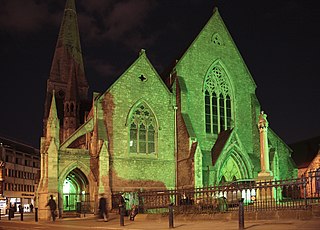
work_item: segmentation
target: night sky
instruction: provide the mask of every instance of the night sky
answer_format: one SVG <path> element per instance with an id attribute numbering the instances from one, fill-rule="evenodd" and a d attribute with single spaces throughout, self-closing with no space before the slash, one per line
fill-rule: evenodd
<path id="1" fill-rule="evenodd" d="M 269 1 L 225 0 L 113 0 L 106 1 L 97 0 L 76 0 L 80 35 L 86 75 L 90 88 L 90 98 L 93 92 L 103 92 L 122 74 L 137 57 L 140 49 L 144 48 L 150 60 L 160 74 L 177 58 L 186 50 L 211 16 L 214 6 L 218 6 L 219 11 L 245 62 L 257 86 L 256 93 L 263 110 L 267 113 L 270 127 L 288 144 L 320 135 L 319 105 L 320 95 L 319 83 L 320 51 L 320 9 L 318 0 L 273 0 Z M 63 12 L 65 0 L 1 0 L 0 15 L 0 106 L 0 135 L 16 139 L 38 148 L 42 131 L 42 124 L 46 87 Z"/>

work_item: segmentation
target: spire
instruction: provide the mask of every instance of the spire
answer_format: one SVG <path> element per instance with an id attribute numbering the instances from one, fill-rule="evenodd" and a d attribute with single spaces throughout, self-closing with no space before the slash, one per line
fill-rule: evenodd
<path id="1" fill-rule="evenodd" d="M 51 138 L 55 138 L 55 140 L 58 144 L 59 142 L 59 136 L 60 128 L 59 121 L 57 113 L 56 103 L 55 96 L 55 92 L 53 89 L 52 95 L 52 99 L 49 114 L 47 121 L 46 130 L 46 137 L 47 137 L 49 141 Z"/>
<path id="2" fill-rule="evenodd" d="M 58 118 L 57 113 L 56 105 L 55 96 L 55 92 L 53 89 L 52 98 L 50 109 L 48 118 L 49 120 L 53 120 Z"/>
<path id="3" fill-rule="evenodd" d="M 67 91 L 66 94 L 65 101 L 72 101 L 76 102 L 78 98 L 77 81 L 76 77 L 76 73 L 75 73 L 73 68 L 70 69 L 70 73 L 69 75 L 70 77 L 68 81 Z"/>
<path id="4" fill-rule="evenodd" d="M 68 82 L 70 77 L 69 72 L 76 73 L 78 84 L 79 82 L 79 87 L 85 87 L 84 95 L 79 95 L 83 98 L 86 98 L 88 86 L 87 81 L 85 77 L 80 40 L 75 4 L 75 0 L 67 0 L 66 2 L 63 19 L 61 24 L 57 43 L 50 73 L 50 80 L 56 81 L 60 81 L 64 83 Z M 72 67 L 73 71 L 69 69 Z"/>
<path id="5" fill-rule="evenodd" d="M 75 0 L 66 0 L 63 18 L 61 24 L 53 59 L 49 78 L 47 82 L 47 89 L 44 116 L 44 133 L 45 133 L 52 95 L 53 89 L 57 92 L 55 96 L 58 118 L 63 122 L 65 113 L 64 109 L 67 101 L 77 103 L 77 108 L 84 108 L 83 106 L 87 103 L 88 97 L 88 84 L 85 75 L 81 49 L 80 40 L 75 3 Z M 80 120 L 80 117 L 84 117 L 84 115 L 77 112 L 81 111 L 77 109 L 76 120 Z M 79 122 L 75 124 L 78 125 Z"/>

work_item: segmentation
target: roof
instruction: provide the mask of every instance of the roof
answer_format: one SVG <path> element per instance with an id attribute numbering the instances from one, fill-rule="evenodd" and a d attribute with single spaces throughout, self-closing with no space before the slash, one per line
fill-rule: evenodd
<path id="1" fill-rule="evenodd" d="M 24 143 L 17 140 L 10 139 L 6 137 L 0 136 L 0 146 L 4 146 L 2 147 L 7 148 L 13 149 L 17 151 L 34 155 L 40 156 L 39 151 L 40 150 L 29 145 Z"/>
<path id="2" fill-rule="evenodd" d="M 231 130 L 227 130 L 221 131 L 218 135 L 218 137 L 211 151 L 212 159 L 212 165 L 216 165 L 215 164 L 221 153 L 232 132 L 232 128 Z"/>
<path id="3" fill-rule="evenodd" d="M 289 145 L 292 150 L 293 150 L 292 157 L 296 164 L 298 168 L 304 168 L 309 166 L 309 165 L 316 156 L 320 148 L 320 136 L 316 137 L 314 137 L 309 139 L 297 142 Z"/>

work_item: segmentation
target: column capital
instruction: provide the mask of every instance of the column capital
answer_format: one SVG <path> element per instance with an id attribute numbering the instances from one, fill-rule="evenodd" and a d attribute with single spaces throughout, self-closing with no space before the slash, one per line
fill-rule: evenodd
<path id="1" fill-rule="evenodd" d="M 261 111 L 259 116 L 258 127 L 260 129 L 268 128 L 267 114 L 264 113 L 264 111 Z"/>

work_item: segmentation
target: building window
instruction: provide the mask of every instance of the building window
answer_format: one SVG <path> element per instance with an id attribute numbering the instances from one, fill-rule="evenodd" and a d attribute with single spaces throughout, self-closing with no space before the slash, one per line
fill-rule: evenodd
<path id="1" fill-rule="evenodd" d="M 221 37 L 220 38 L 219 34 L 215 33 L 212 37 L 212 42 L 215 44 L 220 46 L 224 44 L 223 43 Z"/>
<path id="2" fill-rule="evenodd" d="M 130 133 L 130 142 L 129 140 L 130 153 L 141 153 L 146 154 L 155 153 L 155 149 L 157 133 L 157 127 L 155 117 L 151 110 L 144 104 L 140 104 L 135 107 L 131 116 L 129 125 Z"/>
<path id="3" fill-rule="evenodd" d="M 204 89 L 205 113 L 205 125 L 206 133 L 217 134 L 224 130 L 231 128 L 232 110 L 232 103 L 231 96 L 230 87 L 226 79 L 226 75 L 221 66 L 214 66 L 208 74 L 205 80 Z"/>

